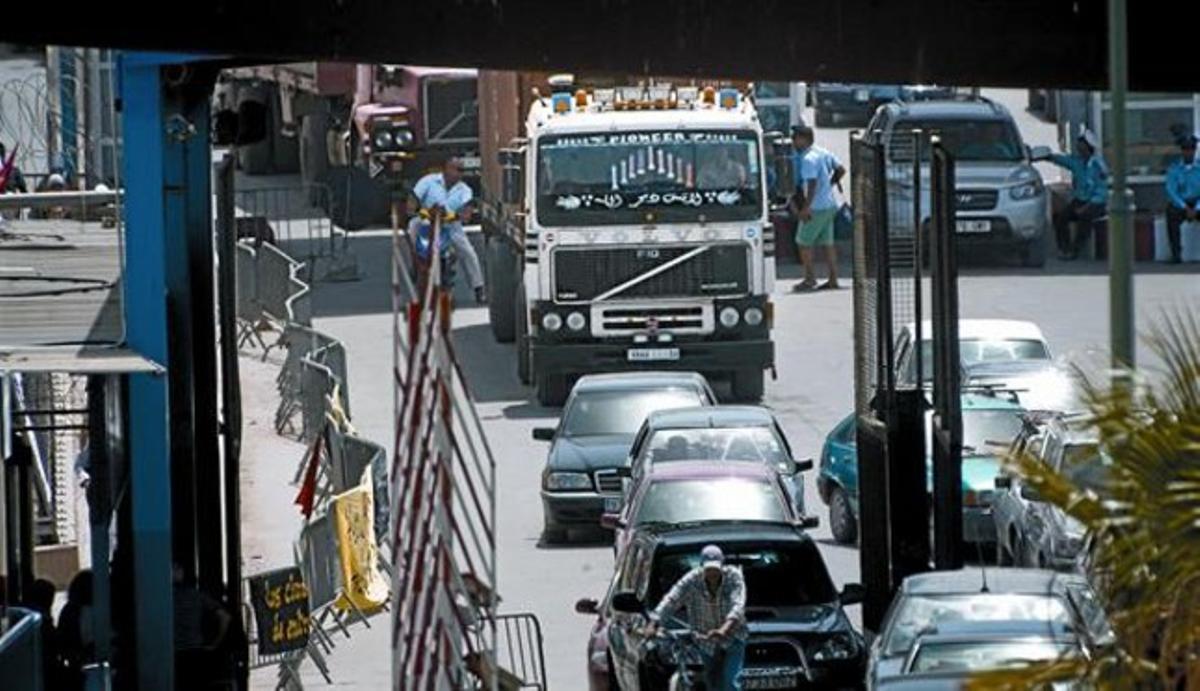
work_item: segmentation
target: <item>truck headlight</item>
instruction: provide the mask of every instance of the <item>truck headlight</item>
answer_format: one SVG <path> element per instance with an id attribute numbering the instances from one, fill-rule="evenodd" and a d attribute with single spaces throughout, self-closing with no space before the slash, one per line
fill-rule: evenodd
<path id="1" fill-rule="evenodd" d="M 391 132 L 387 130 L 383 130 L 376 133 L 373 139 L 375 148 L 380 149 L 384 149 L 390 147 L 393 142 L 393 136 Z"/>
<path id="2" fill-rule="evenodd" d="M 762 310 L 756 307 L 750 307 L 744 311 L 743 319 L 748 326 L 758 326 L 763 322 L 764 316 Z"/>
<path id="3" fill-rule="evenodd" d="M 586 319 L 582 313 L 577 311 L 569 314 L 566 320 L 566 324 L 569 329 L 577 332 L 583 330 L 586 325 Z"/>
<path id="4" fill-rule="evenodd" d="M 722 309 L 719 314 L 719 320 L 722 326 L 726 328 L 734 328 L 739 322 L 741 317 L 737 309 L 731 306 L 729 306 Z"/>
<path id="5" fill-rule="evenodd" d="M 834 660 L 844 660 L 853 657 L 855 653 L 855 647 L 851 638 L 845 634 L 835 634 L 817 646 L 812 653 L 812 660 L 818 662 Z"/>
<path id="6" fill-rule="evenodd" d="M 414 141 L 414 135 L 412 131 L 408 129 L 397 129 L 392 132 L 393 140 L 398 147 L 405 147 L 411 145 Z"/>
<path id="7" fill-rule="evenodd" d="M 548 312 L 542 317 L 541 322 L 542 328 L 550 332 L 556 332 L 560 330 L 563 325 L 563 318 L 556 313 L 552 312 Z"/>
<path id="8" fill-rule="evenodd" d="M 560 472 L 551 472 L 546 475 L 544 481 L 544 487 L 548 490 L 558 490 L 573 491 L 588 490 L 592 489 L 592 485 L 590 477 L 586 474 L 582 473 Z"/>
<path id="9" fill-rule="evenodd" d="M 1035 179 L 1009 188 L 1009 194 L 1011 199 L 1018 201 L 1034 198 L 1042 194 L 1043 188 L 1042 182 Z"/>

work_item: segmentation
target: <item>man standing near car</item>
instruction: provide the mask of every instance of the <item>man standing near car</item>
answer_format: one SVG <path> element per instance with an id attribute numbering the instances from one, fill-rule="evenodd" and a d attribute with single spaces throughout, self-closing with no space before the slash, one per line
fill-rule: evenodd
<path id="1" fill-rule="evenodd" d="M 811 127 L 802 124 L 792 127 L 793 143 L 795 150 L 793 165 L 796 191 L 790 206 L 797 217 L 796 241 L 806 277 L 793 290 L 803 291 L 815 289 L 826 290 L 838 288 L 836 248 L 834 244 L 834 225 L 840 206 L 834 191 L 835 186 L 840 188 L 840 182 L 846 171 L 834 154 L 814 144 L 814 135 Z M 818 286 L 815 279 L 812 254 L 815 246 L 824 247 L 829 276 L 826 282 Z"/>
<path id="2" fill-rule="evenodd" d="M 740 676 L 744 662 L 746 641 L 748 633 L 745 620 L 746 590 L 744 578 L 739 568 L 725 565 L 723 551 L 717 545 L 706 545 L 701 552 L 701 565 L 691 570 L 679 579 L 651 614 L 651 634 L 656 630 L 664 616 L 673 616 L 682 611 L 681 619 L 702 636 L 701 646 L 710 657 L 705 688 L 723 691 L 741 691 Z"/>
<path id="3" fill-rule="evenodd" d="M 445 228 L 464 266 L 478 305 L 485 302 L 484 279 L 478 257 L 465 232 L 463 224 L 470 222 L 473 194 L 471 188 L 462 180 L 461 165 L 457 158 L 449 158 L 444 162 L 442 173 L 431 173 L 420 178 L 413 188 L 409 200 L 409 213 L 414 214 L 421 208 L 431 209 L 437 207 L 456 214 L 457 218 L 446 224 Z M 409 225 L 410 236 L 415 237 L 420 219 L 414 216 Z"/>
<path id="4" fill-rule="evenodd" d="M 1095 220 L 1105 215 L 1108 187 L 1108 168 L 1099 152 L 1099 144 L 1096 135 L 1084 127 L 1077 138 L 1075 154 L 1056 154 L 1049 157 L 1051 162 L 1070 171 L 1072 176 L 1072 198 L 1064 209 L 1054 214 L 1053 222 L 1060 260 L 1072 260 L 1076 258 L 1082 244 L 1086 239 Z M 1076 225 L 1076 233 L 1072 235 L 1072 224 Z"/>
<path id="5" fill-rule="evenodd" d="M 1171 252 L 1171 263 L 1179 263 L 1181 259 L 1181 226 L 1185 221 L 1195 223 L 1200 217 L 1200 165 L 1196 158 L 1197 142 L 1197 135 L 1191 134 L 1180 137 L 1179 144 L 1183 157 L 1170 166 L 1168 171 L 1165 184 L 1168 201 L 1166 212 L 1166 221 Z"/>

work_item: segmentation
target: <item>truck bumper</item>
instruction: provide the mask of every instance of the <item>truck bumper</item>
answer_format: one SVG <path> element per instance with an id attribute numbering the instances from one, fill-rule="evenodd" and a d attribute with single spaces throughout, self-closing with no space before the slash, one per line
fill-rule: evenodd
<path id="1" fill-rule="evenodd" d="M 649 370 L 695 371 L 705 373 L 721 373 L 750 368 L 763 369 L 774 365 L 774 343 L 768 340 L 738 340 L 734 341 L 688 341 L 665 344 L 654 344 L 650 347 L 679 348 L 678 360 L 629 361 L 629 350 L 647 347 L 626 342 L 570 344 L 531 344 L 532 365 L 535 372 L 554 375 Z"/>

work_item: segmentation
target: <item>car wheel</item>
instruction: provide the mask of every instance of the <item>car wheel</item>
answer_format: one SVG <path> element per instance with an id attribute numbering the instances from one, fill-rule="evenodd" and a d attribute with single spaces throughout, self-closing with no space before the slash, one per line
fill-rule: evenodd
<path id="1" fill-rule="evenodd" d="M 542 535 L 543 543 L 549 545 L 555 545 L 567 542 L 567 529 L 563 527 L 545 520 Z"/>
<path id="2" fill-rule="evenodd" d="M 1041 268 L 1045 265 L 1046 259 L 1046 240 L 1043 236 L 1027 243 L 1021 250 L 1021 260 L 1022 266 L 1029 268 Z"/>
<path id="3" fill-rule="evenodd" d="M 829 506 L 830 525 L 834 540 L 841 544 L 854 544 L 857 539 L 857 521 L 851 509 L 849 499 L 844 489 L 837 487 L 831 491 Z"/>

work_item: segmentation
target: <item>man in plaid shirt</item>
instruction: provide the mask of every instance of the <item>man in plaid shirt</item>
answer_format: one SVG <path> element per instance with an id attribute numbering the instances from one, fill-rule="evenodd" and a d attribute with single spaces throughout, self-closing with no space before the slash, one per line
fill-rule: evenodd
<path id="1" fill-rule="evenodd" d="M 747 632 L 745 619 L 746 589 L 743 574 L 738 567 L 724 565 L 724 554 L 717 545 L 708 545 L 701 550 L 701 564 L 680 578 L 657 606 L 651 616 L 654 628 L 663 617 L 683 612 L 680 618 L 704 638 L 699 643 L 711 657 L 707 672 L 706 688 L 739 691 L 741 687 L 739 678 L 744 661 Z"/>

